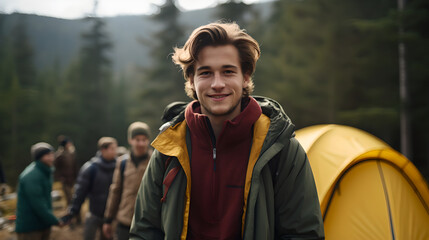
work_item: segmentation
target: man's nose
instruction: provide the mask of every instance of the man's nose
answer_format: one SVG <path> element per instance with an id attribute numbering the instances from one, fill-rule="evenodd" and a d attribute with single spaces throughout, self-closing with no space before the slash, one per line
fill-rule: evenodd
<path id="1" fill-rule="evenodd" d="M 219 89 L 225 87 L 225 85 L 224 80 L 219 72 L 215 72 L 214 75 L 211 87 L 215 89 Z"/>

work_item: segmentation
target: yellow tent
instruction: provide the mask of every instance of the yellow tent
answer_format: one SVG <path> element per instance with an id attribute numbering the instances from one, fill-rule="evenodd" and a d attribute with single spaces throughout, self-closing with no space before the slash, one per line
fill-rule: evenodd
<path id="1" fill-rule="evenodd" d="M 296 136 L 308 155 L 315 179 L 325 226 L 326 240 L 339 239 L 344 240 L 361 239 L 429 240 L 429 192 L 428 185 L 414 165 L 404 156 L 393 149 L 383 141 L 368 133 L 351 127 L 336 125 L 318 125 L 305 128 L 297 131 Z"/>

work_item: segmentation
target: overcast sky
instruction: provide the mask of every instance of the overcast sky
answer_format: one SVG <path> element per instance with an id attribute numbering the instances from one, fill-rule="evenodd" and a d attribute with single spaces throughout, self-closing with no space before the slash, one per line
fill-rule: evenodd
<path id="1" fill-rule="evenodd" d="M 19 12 L 70 19 L 81 18 L 93 12 L 94 0 L 0 0 L 0 12 L 5 13 Z M 154 10 L 152 3 L 163 3 L 163 0 L 98 0 L 97 16 L 107 16 L 126 15 L 149 14 L 153 12 Z M 178 0 L 180 7 L 184 10 L 192 10 L 216 6 L 216 2 L 223 2 L 226 0 Z M 261 2 L 270 0 L 242 0 L 247 3 Z"/>

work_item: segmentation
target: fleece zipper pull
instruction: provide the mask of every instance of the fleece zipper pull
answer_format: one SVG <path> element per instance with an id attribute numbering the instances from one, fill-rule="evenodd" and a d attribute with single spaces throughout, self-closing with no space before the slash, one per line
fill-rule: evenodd
<path id="1" fill-rule="evenodd" d="M 214 167 L 214 171 L 216 171 L 216 147 L 213 148 L 213 153 Z"/>

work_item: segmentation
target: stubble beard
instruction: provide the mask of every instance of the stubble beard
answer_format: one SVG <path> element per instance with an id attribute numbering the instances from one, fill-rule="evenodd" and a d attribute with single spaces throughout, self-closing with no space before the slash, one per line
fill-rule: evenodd
<path id="1" fill-rule="evenodd" d="M 209 108 L 206 108 L 206 107 L 202 105 L 202 108 L 203 106 L 205 110 L 208 114 L 216 117 L 227 116 L 234 112 L 240 105 L 242 100 L 242 98 L 241 98 L 229 109 L 228 110 L 228 111 L 224 113 L 216 113 L 212 112 Z"/>

